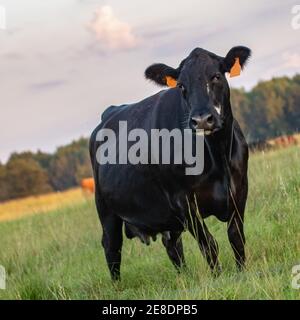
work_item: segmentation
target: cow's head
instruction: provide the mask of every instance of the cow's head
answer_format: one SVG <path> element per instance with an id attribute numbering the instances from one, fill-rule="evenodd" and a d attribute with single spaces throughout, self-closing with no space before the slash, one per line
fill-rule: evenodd
<path id="1" fill-rule="evenodd" d="M 230 72 L 232 76 L 239 74 L 240 69 L 242 69 L 250 56 L 251 52 L 249 48 L 241 46 L 237 46 L 232 48 L 224 58 L 200 48 L 194 49 L 187 58 L 182 61 L 177 69 L 175 69 L 164 64 L 155 64 L 148 67 L 145 72 L 145 77 L 162 86 L 177 87 L 181 92 L 183 100 L 189 113 L 187 125 L 194 130 L 199 129 L 203 129 L 207 135 L 217 131 L 222 128 L 224 124 L 224 120 L 232 115 L 230 104 L 230 92 L 228 83 L 224 74 Z"/>

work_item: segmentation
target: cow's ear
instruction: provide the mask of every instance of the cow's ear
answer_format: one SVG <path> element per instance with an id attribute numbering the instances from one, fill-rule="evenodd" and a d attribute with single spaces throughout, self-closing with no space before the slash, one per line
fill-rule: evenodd
<path id="1" fill-rule="evenodd" d="M 175 69 L 164 64 L 154 64 L 150 66 L 145 70 L 145 78 L 153 81 L 157 84 L 163 86 L 175 87 L 177 84 L 177 79 L 179 75 L 179 73 L 178 69 Z"/>
<path id="2" fill-rule="evenodd" d="M 236 46 L 231 49 L 227 54 L 223 61 L 224 72 L 229 72 L 231 77 L 236 76 L 238 76 L 245 65 L 247 61 L 251 55 L 251 51 L 249 48 L 242 46 Z"/>

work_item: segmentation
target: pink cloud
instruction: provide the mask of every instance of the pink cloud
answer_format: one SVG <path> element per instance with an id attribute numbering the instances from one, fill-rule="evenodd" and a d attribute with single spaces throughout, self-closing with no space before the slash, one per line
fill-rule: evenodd
<path id="1" fill-rule="evenodd" d="M 282 57 L 283 57 L 284 61 L 284 62 L 283 66 L 287 68 L 300 68 L 300 54 L 296 53 L 293 53 L 285 52 Z"/>
<path id="2" fill-rule="evenodd" d="M 138 41 L 132 30 L 131 26 L 127 23 L 120 21 L 115 15 L 112 8 L 109 6 L 103 6 L 95 11 L 94 16 L 90 23 L 88 24 L 88 28 L 96 37 L 100 44 L 107 48 L 114 50 L 118 50 L 129 49 L 136 47 Z"/>

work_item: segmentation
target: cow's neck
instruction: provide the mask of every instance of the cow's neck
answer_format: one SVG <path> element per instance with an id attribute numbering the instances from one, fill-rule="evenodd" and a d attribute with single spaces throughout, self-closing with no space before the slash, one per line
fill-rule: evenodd
<path id="1" fill-rule="evenodd" d="M 206 143 L 208 154 L 209 159 L 213 162 L 220 158 L 224 159 L 224 157 L 226 158 L 228 162 L 230 162 L 231 152 L 233 140 L 233 117 L 231 112 L 230 114 L 228 114 L 224 120 L 224 125 L 223 129 L 222 129 L 214 135 L 210 137 L 210 136 L 206 139 Z M 219 160 L 218 163 L 220 163 Z"/>
<path id="2" fill-rule="evenodd" d="M 230 113 L 228 113 L 224 121 L 224 132 L 223 136 L 220 140 L 221 144 L 221 146 L 223 149 L 224 155 L 226 155 L 226 159 L 230 162 L 231 154 L 232 150 L 232 146 L 234 137 L 234 134 L 233 129 L 234 131 L 233 122 L 233 116 L 230 107 Z"/>

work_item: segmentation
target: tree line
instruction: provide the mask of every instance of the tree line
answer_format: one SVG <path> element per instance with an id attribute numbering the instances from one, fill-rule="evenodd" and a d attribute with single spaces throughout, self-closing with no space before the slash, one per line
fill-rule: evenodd
<path id="1" fill-rule="evenodd" d="M 31 152 L 13 153 L 5 165 L 0 164 L 0 201 L 33 195 L 41 194 L 53 191 L 61 191 L 79 185 L 82 178 L 91 176 L 92 174 L 88 150 L 88 139 L 82 138 L 67 145 L 58 148 L 55 153 L 51 154 L 40 151 L 35 153 Z"/>
<path id="2" fill-rule="evenodd" d="M 54 191 L 60 191 L 80 185 L 81 178 L 90 177 L 92 174 L 88 150 L 88 139 L 81 138 L 68 145 L 60 147 L 52 154 L 46 153 L 41 151 L 35 152 L 30 152 L 12 153 L 6 164 L 0 164 L 0 201 L 44 193 Z M 287 77 L 275 78 L 269 81 L 259 82 L 252 90 L 236 89 L 231 89 L 231 97 L 233 112 L 240 124 L 247 138 L 248 142 L 261 141 L 284 134 L 289 134 L 300 131 L 300 74 L 291 78 Z"/>
<path id="3" fill-rule="evenodd" d="M 261 141 L 286 134 L 291 134 L 295 132 L 299 132 L 300 126 L 300 73 L 292 77 L 285 77 L 275 78 L 269 81 L 260 82 L 251 90 L 247 92 L 242 89 L 235 89 L 231 90 L 231 98 L 233 111 L 235 116 L 238 120 L 246 136 L 248 142 Z"/>

